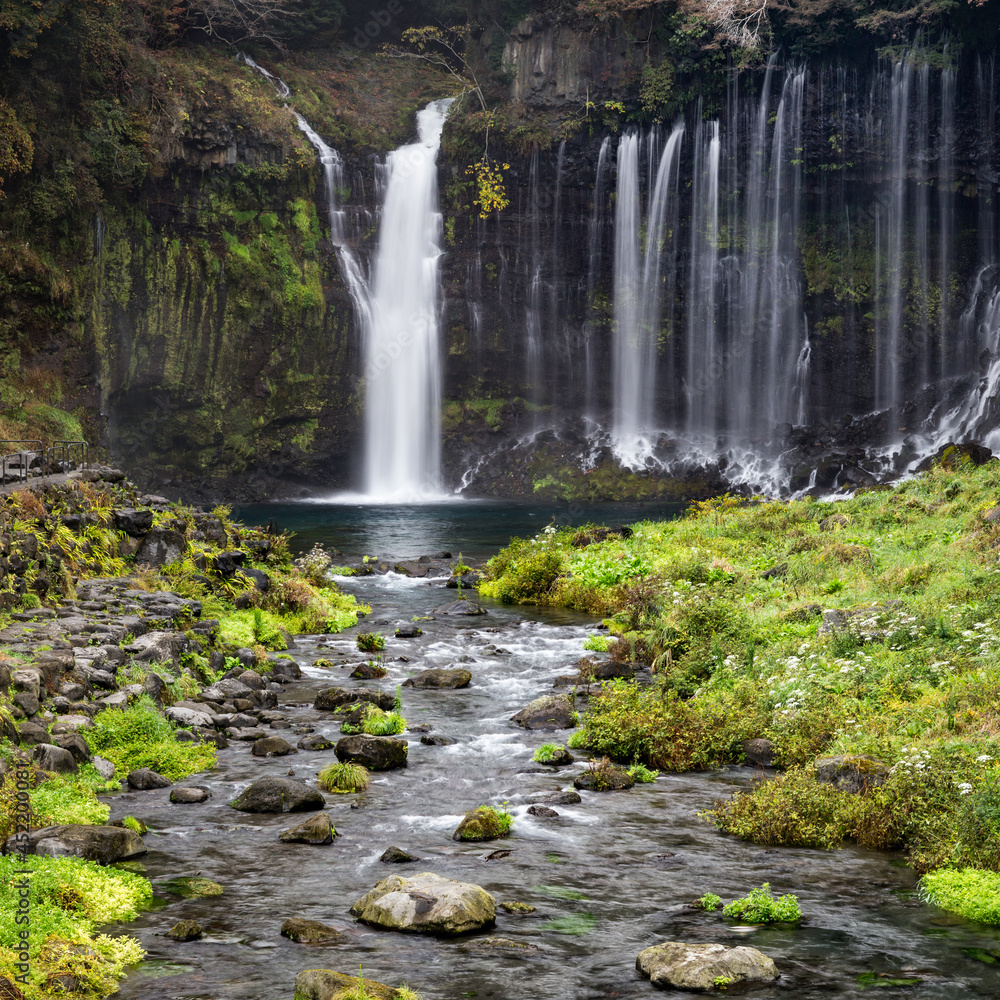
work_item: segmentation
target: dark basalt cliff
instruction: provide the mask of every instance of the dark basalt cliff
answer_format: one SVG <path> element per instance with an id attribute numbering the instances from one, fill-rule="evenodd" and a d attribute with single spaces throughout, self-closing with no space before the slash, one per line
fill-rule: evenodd
<path id="1" fill-rule="evenodd" d="M 450 487 L 464 482 L 473 493 L 579 497 L 704 495 L 723 487 L 735 461 L 724 445 L 738 429 L 746 446 L 793 450 L 799 475 L 832 451 L 847 464 L 919 425 L 946 395 L 959 400 L 990 362 L 981 326 L 996 279 L 996 92 L 992 56 L 956 42 L 817 54 L 802 27 L 773 61 L 718 47 L 677 8 L 622 20 L 553 6 L 478 34 L 474 57 L 493 111 L 488 122 L 467 97 L 446 127 L 439 172 L 443 226 L 444 470 Z M 314 151 L 268 80 L 214 48 L 194 46 L 161 53 L 152 92 L 160 110 L 153 119 L 119 121 L 105 109 L 103 132 L 88 132 L 90 170 L 104 187 L 84 205 L 53 151 L 36 144 L 34 171 L 11 176 L 5 205 L 3 356 L 27 420 L 10 430 L 37 427 L 41 406 L 71 408 L 135 477 L 158 490 L 257 497 L 352 487 L 358 483 L 365 383 L 360 335 L 336 250 L 328 241 L 327 195 Z M 379 157 L 411 136 L 414 109 L 455 87 L 449 78 L 424 62 L 383 58 L 347 45 L 331 57 L 259 58 L 291 86 L 290 102 L 345 159 L 344 188 L 334 194 L 345 213 L 347 241 L 363 262 L 375 247 Z M 628 483 L 601 433 L 611 414 L 617 152 L 623 136 L 636 131 L 640 161 L 640 247 L 657 169 L 675 121 L 684 123 L 658 282 L 654 415 L 665 432 L 646 474 Z M 482 155 L 487 125 L 510 205 L 498 215 L 480 219 L 467 167 Z M 716 227 L 705 236 L 706 150 L 717 141 Z M 809 360 L 795 380 L 765 357 L 775 343 Z M 754 267 L 787 289 L 770 302 L 748 293 Z M 681 461 L 690 437 L 718 439 L 719 448 L 699 464 Z M 126 162 L 128 137 L 141 126 L 149 168 Z M 31 75 L 8 87 L 3 107 L 26 108 Z M 784 392 L 788 406 L 763 404 Z M 928 380 L 939 389 L 913 395 Z"/>

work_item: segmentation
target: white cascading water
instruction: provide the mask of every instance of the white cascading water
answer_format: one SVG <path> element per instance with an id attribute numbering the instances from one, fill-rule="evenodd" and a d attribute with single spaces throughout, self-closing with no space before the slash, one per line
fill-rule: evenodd
<path id="1" fill-rule="evenodd" d="M 434 101 L 417 114 L 418 141 L 388 154 L 388 175 L 371 286 L 371 312 L 365 335 L 366 408 L 365 413 L 365 486 L 369 499 L 411 503 L 440 495 L 440 431 L 441 369 L 438 304 L 441 221 L 438 205 L 436 160 L 444 124 L 452 99 Z"/>
<path id="2" fill-rule="evenodd" d="M 619 144 L 617 161 L 618 179 L 615 226 L 615 273 L 613 375 L 613 413 L 612 436 L 616 453 L 625 466 L 637 467 L 652 453 L 656 380 L 656 354 L 661 312 L 661 278 L 664 231 L 672 196 L 676 202 L 677 165 L 684 126 L 680 123 L 674 127 L 660 158 L 645 217 L 641 210 L 639 136 L 633 132 L 626 133 Z M 641 229 L 645 234 L 645 247 L 640 249 Z"/>

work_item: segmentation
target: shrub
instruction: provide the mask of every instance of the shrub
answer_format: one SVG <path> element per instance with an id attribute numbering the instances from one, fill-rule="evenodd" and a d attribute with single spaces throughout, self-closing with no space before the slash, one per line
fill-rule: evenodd
<path id="1" fill-rule="evenodd" d="M 539 747 L 533 755 L 534 762 L 547 763 L 565 750 L 565 746 L 550 743 L 546 743 Z"/>
<path id="2" fill-rule="evenodd" d="M 363 652 L 370 653 L 378 652 L 384 649 L 385 643 L 385 638 L 381 635 L 377 633 L 359 633 L 356 638 L 356 645 L 359 650 Z"/>
<path id="3" fill-rule="evenodd" d="M 370 783 L 370 772 L 362 765 L 354 763 L 338 763 L 329 765 L 321 770 L 318 777 L 319 787 L 324 791 L 335 793 L 348 793 L 365 791 Z"/>
<path id="4" fill-rule="evenodd" d="M 611 636 L 594 634 L 590 636 L 584 641 L 583 646 L 585 650 L 600 652 L 607 652 L 614 640 Z"/>
<path id="5" fill-rule="evenodd" d="M 46 1000 L 53 995 L 49 984 L 60 976 L 72 976 L 77 982 L 77 995 L 102 997 L 114 992 L 127 967 L 140 961 L 145 954 L 137 941 L 127 937 L 110 937 L 91 933 L 98 925 L 135 919 L 140 909 L 153 898 L 150 883 L 140 875 L 76 858 L 31 857 L 28 864 L 32 872 L 29 882 L 31 922 L 28 926 L 29 978 L 21 987 L 28 1000 Z M 15 982 L 21 928 L 15 921 L 19 896 L 11 887 L 22 878 L 17 873 L 22 866 L 17 857 L 0 857 L 0 974 Z"/>
<path id="6" fill-rule="evenodd" d="M 728 800 L 716 802 L 712 810 L 705 814 L 719 829 L 747 840 L 771 846 L 800 846 L 833 849 L 841 845 L 854 825 L 851 810 L 859 804 L 856 798 L 838 790 L 831 785 L 818 783 L 813 772 L 807 769 L 793 769 L 769 781 L 759 783 L 753 791 L 736 793 Z"/>
<path id="7" fill-rule="evenodd" d="M 753 889 L 746 897 L 732 901 L 723 907 L 723 914 L 728 917 L 740 919 L 748 923 L 795 922 L 801 920 L 801 912 L 797 898 L 793 895 L 786 895 L 775 899 L 771 894 L 769 883 L 765 882 L 761 887 Z"/>
<path id="8" fill-rule="evenodd" d="M 1000 873 L 970 868 L 956 869 L 942 869 L 926 873 L 920 881 L 920 894 L 925 901 L 969 919 L 992 925 L 1000 925 Z"/>
<path id="9" fill-rule="evenodd" d="M 711 893 L 707 893 L 694 902 L 702 909 L 711 912 L 717 910 L 722 904 L 722 899 L 718 895 Z"/>
<path id="10" fill-rule="evenodd" d="M 159 712 L 150 698 L 144 695 L 132 706 L 124 710 L 108 709 L 95 716 L 93 728 L 82 731 L 91 753 L 100 753 L 112 762 L 120 773 L 125 774 L 136 768 L 147 767 L 174 781 L 216 765 L 215 747 L 201 743 L 178 743 L 174 738 L 174 728 Z"/>
<path id="11" fill-rule="evenodd" d="M 659 775 L 659 772 L 651 769 L 640 763 L 636 763 L 625 769 L 635 783 L 647 783 L 654 782 Z"/>
<path id="12" fill-rule="evenodd" d="M 509 603 L 544 603 L 561 571 L 562 559 L 560 551 L 550 547 L 548 542 L 517 539 L 487 563 L 485 581 L 480 584 L 479 591 L 483 596 Z"/>

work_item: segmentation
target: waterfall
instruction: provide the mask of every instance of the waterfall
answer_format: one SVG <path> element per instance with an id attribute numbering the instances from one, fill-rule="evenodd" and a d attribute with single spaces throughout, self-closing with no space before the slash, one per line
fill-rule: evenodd
<path id="1" fill-rule="evenodd" d="M 723 360 L 720 356 L 718 321 L 719 259 L 719 169 L 721 146 L 719 121 L 702 122 L 700 113 L 694 141 L 694 185 L 691 215 L 691 246 L 688 291 L 688 331 L 686 385 L 688 401 L 687 428 L 692 437 L 715 434 L 719 428 L 719 410 L 723 395 Z"/>
<path id="2" fill-rule="evenodd" d="M 438 211 L 436 161 L 444 124 L 452 99 L 434 101 L 417 115 L 419 141 L 388 154 L 387 179 L 371 288 L 371 318 L 365 335 L 366 385 L 365 430 L 365 490 L 371 499 L 413 502 L 440 493 L 440 435 L 441 369 L 438 308 L 441 217 Z"/>
<path id="3" fill-rule="evenodd" d="M 947 377 L 952 371 L 952 346 L 949 342 L 949 310 L 951 299 L 948 276 L 951 246 L 954 238 L 954 213 L 953 209 L 954 189 L 955 89 L 955 70 L 948 67 L 942 71 L 941 86 L 940 119 L 937 177 L 939 241 L 938 281 L 941 297 L 939 309 L 939 377 Z"/>
<path id="4" fill-rule="evenodd" d="M 662 307 L 661 273 L 664 254 L 664 230 L 668 217 L 675 222 L 678 156 L 684 125 L 675 125 L 656 167 L 655 180 L 648 184 L 650 192 L 645 216 L 643 216 L 640 183 L 640 145 L 638 133 L 628 132 L 618 146 L 615 228 L 613 382 L 613 415 L 612 432 L 616 452 L 625 464 L 637 467 L 651 452 L 654 427 L 657 349 Z M 651 172 L 657 163 L 655 133 L 650 136 L 648 165 Z M 675 260 L 670 256 L 668 272 L 672 275 Z"/>
<path id="5" fill-rule="evenodd" d="M 588 229 L 589 255 L 587 277 L 587 317 L 583 327 L 583 344 L 585 364 L 585 381 L 584 416 L 592 416 L 596 393 L 593 348 L 596 308 L 595 299 L 602 260 L 602 225 L 605 177 L 610 138 L 605 136 L 600 146 L 595 174 L 593 207 Z"/>

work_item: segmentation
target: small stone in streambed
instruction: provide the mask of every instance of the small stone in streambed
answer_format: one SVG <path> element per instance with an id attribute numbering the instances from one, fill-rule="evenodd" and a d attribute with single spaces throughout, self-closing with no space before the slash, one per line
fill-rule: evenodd
<path id="1" fill-rule="evenodd" d="M 321 734 L 309 734 L 302 737 L 299 741 L 297 745 L 299 749 L 310 751 L 320 751 L 334 748 L 334 743 Z"/>
<path id="2" fill-rule="evenodd" d="M 467 946 L 478 950 L 524 952 L 538 952 L 542 950 L 536 945 L 525 942 L 519 942 L 511 939 L 500 937 L 479 938 L 468 942 Z"/>
<path id="3" fill-rule="evenodd" d="M 465 599 L 461 599 L 434 609 L 434 615 L 451 616 L 476 616 L 489 614 L 487 609 L 471 601 Z"/>
<path id="4" fill-rule="evenodd" d="M 379 861 L 383 863 L 392 864 L 416 862 L 420 859 L 410 854 L 395 846 L 391 846 L 380 856 Z"/>
<path id="5" fill-rule="evenodd" d="M 139 768 L 130 772 L 127 777 L 128 786 L 134 790 L 151 790 L 169 787 L 173 784 L 169 779 L 148 768 Z"/>
<path id="6" fill-rule="evenodd" d="M 320 658 L 313 661 L 312 666 L 319 668 L 330 668 L 334 667 L 334 663 L 330 660 L 326 658 Z"/>
<path id="7" fill-rule="evenodd" d="M 282 832 L 279 836 L 280 841 L 286 843 L 302 843 L 321 846 L 330 844 L 337 834 L 329 815 L 322 811 L 294 827 Z"/>
<path id="8" fill-rule="evenodd" d="M 176 787 L 171 790 L 170 797 L 171 802 L 177 804 L 194 804 L 206 801 L 212 795 L 208 789 L 196 787 Z"/>
<path id="9" fill-rule="evenodd" d="M 194 898 L 215 897 L 224 894 L 224 888 L 221 884 L 199 876 L 179 876 L 155 884 L 157 895 L 167 894 L 177 896 L 185 899 Z"/>
<path id="10" fill-rule="evenodd" d="M 298 751 L 282 737 L 274 736 L 256 740 L 251 749 L 251 755 L 258 757 L 274 757 L 297 753 Z"/>
<path id="11" fill-rule="evenodd" d="M 420 744 L 431 746 L 446 746 L 455 744 L 456 740 L 444 735 L 437 734 L 433 735 L 426 735 L 420 737 Z"/>
<path id="12" fill-rule="evenodd" d="M 560 805 L 568 805 L 577 804 L 582 801 L 581 797 L 577 791 L 571 789 L 567 790 L 543 793 L 537 793 L 528 797 L 528 802 L 535 804 Z"/>
<path id="13" fill-rule="evenodd" d="M 527 813 L 534 816 L 542 818 L 555 818 L 559 816 L 559 813 L 555 810 L 547 806 L 541 805 L 532 805 L 527 809 Z"/>
<path id="14" fill-rule="evenodd" d="M 510 914 L 517 915 L 525 915 L 531 913 L 537 912 L 535 907 L 525 903 L 517 901 L 503 901 L 498 904 L 501 909 Z"/>
<path id="15" fill-rule="evenodd" d="M 282 925 L 280 931 L 281 935 L 297 943 L 306 945 L 317 944 L 334 945 L 348 942 L 348 937 L 336 929 L 325 925 L 317 921 L 294 917 L 286 920 Z"/>
<path id="16" fill-rule="evenodd" d="M 470 671 L 463 669 L 428 669 L 417 674 L 403 682 L 402 687 L 441 689 L 445 688 L 458 689 L 468 687 L 472 678 Z"/>
<path id="17" fill-rule="evenodd" d="M 203 935 L 203 931 L 200 925 L 196 921 L 190 920 L 181 920 L 170 930 L 166 932 L 166 936 L 180 942 L 186 942 L 200 939 Z"/>
<path id="18" fill-rule="evenodd" d="M 396 638 L 416 638 L 423 635 L 423 631 L 417 626 L 413 624 L 405 624 L 400 626 L 396 629 L 394 634 Z"/>

